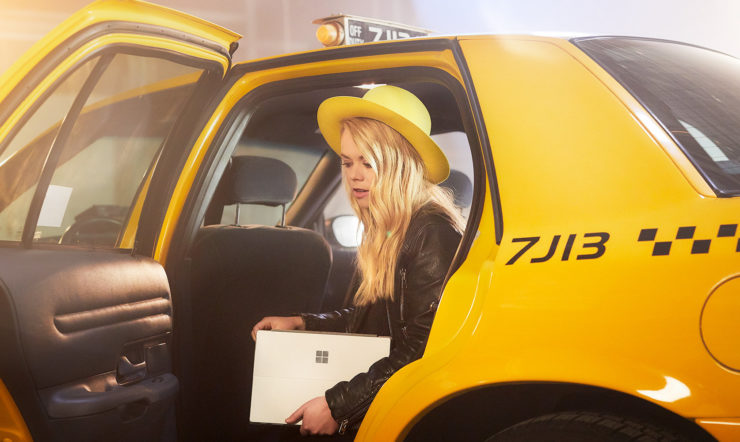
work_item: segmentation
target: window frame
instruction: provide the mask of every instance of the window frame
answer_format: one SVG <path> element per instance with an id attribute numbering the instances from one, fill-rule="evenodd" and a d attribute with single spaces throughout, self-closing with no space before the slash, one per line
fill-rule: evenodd
<path id="1" fill-rule="evenodd" d="M 467 86 L 445 71 L 431 66 L 401 66 L 294 78 L 276 81 L 258 86 L 240 98 L 223 121 L 207 152 L 184 207 L 170 248 L 167 269 L 180 257 L 187 253 L 196 236 L 198 228 L 204 219 L 206 212 L 217 186 L 240 136 L 249 123 L 255 109 L 265 100 L 280 95 L 288 95 L 329 85 L 338 89 L 364 83 L 371 77 L 377 82 L 394 83 L 401 79 L 405 82 L 437 82 L 449 91 L 456 103 L 468 142 L 473 168 L 473 196 L 470 213 L 461 245 L 449 273 L 453 273 L 464 261 L 473 242 L 483 211 L 487 172 L 483 150 L 478 135 L 476 120 L 473 114 L 474 105 L 469 100 Z M 286 214 L 286 224 L 312 229 L 319 224 L 322 211 L 329 199 L 341 182 L 339 167 L 334 178 L 316 176 L 316 170 L 325 170 L 332 159 L 325 156 L 319 162 L 304 186 L 315 185 L 320 182 L 327 185 L 319 197 L 320 203 L 308 207 L 300 191 Z M 234 69 L 231 73 L 231 82 L 236 81 L 246 72 Z M 230 81 L 218 99 L 230 88 Z M 462 71 L 467 67 L 459 66 Z"/>

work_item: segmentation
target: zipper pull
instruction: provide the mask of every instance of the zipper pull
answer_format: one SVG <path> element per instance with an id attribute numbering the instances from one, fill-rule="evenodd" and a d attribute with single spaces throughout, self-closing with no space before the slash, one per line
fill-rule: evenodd
<path id="1" fill-rule="evenodd" d="M 405 302 L 404 297 L 406 286 L 406 268 L 402 267 L 400 270 L 401 277 L 400 310 L 400 320 L 403 325 L 405 323 L 404 318 L 404 304 Z M 405 331 L 404 334 L 405 336 Z"/>
<path id="2" fill-rule="evenodd" d="M 349 420 L 347 419 L 343 419 L 339 426 L 338 433 L 339 434 L 341 435 L 345 433 L 348 426 Z"/>

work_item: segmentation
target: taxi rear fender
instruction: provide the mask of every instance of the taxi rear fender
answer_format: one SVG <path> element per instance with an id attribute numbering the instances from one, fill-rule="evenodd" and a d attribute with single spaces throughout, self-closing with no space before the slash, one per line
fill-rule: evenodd
<path id="1" fill-rule="evenodd" d="M 609 389 L 581 384 L 549 382 L 523 382 L 486 385 L 465 391 L 448 398 L 419 419 L 410 430 L 405 440 L 413 441 L 420 440 L 461 438 L 467 440 L 481 440 L 511 426 L 528 419 L 553 413 L 585 410 L 612 414 L 631 419 L 652 423 L 686 436 L 690 440 L 714 440 L 700 426 L 656 404 L 638 397 Z"/>

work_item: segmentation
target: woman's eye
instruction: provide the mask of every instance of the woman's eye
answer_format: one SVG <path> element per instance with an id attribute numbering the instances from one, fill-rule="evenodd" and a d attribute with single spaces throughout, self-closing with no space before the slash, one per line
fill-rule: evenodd
<path id="1" fill-rule="evenodd" d="M 370 168 L 372 167 L 370 163 L 363 163 L 364 166 L 369 169 Z"/>
<path id="2" fill-rule="evenodd" d="M 347 162 L 343 162 L 342 161 L 341 166 L 347 168 L 345 167 L 350 167 L 351 165 L 351 163 Z"/>

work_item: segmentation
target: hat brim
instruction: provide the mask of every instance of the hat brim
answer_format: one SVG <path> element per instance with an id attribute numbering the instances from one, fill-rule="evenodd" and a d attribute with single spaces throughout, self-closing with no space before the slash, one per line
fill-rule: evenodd
<path id="1" fill-rule="evenodd" d="M 416 149 L 425 165 L 426 169 L 426 179 L 435 184 L 443 182 L 449 175 L 449 164 L 445 155 L 431 137 L 413 123 L 401 115 L 385 107 L 368 100 L 356 97 L 346 96 L 337 96 L 326 100 L 318 107 L 317 118 L 320 131 L 329 145 L 337 154 L 341 154 L 341 138 L 342 122 L 347 119 L 354 118 L 368 118 L 383 122 L 400 133 Z"/>

